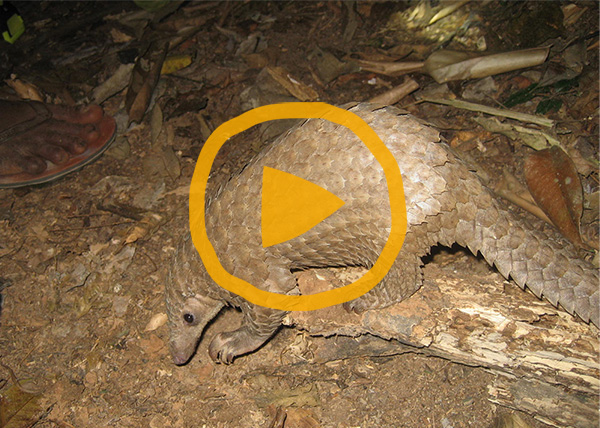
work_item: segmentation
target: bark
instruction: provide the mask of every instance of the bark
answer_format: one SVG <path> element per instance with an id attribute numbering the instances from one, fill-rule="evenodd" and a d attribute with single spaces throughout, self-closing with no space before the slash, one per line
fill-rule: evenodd
<path id="1" fill-rule="evenodd" d="M 360 315 L 348 313 L 340 306 L 314 311 L 289 313 L 285 322 L 316 336 L 346 336 L 360 339 L 346 342 L 337 340 L 336 345 L 315 354 L 316 361 L 327 361 L 361 355 L 390 355 L 408 352 L 421 352 L 471 366 L 480 366 L 497 375 L 493 384 L 489 386 L 490 400 L 498 404 L 524 411 L 545 422 L 559 426 L 598 427 L 599 361 L 598 330 L 526 292 L 493 271 L 469 274 L 467 279 L 456 273 L 432 263 L 426 267 L 424 287 L 408 300 L 384 309 L 368 311 Z M 355 269 L 329 270 L 304 271 L 297 275 L 300 288 L 304 293 L 313 293 L 354 281 L 362 272 Z M 436 277 L 435 285 L 430 279 Z"/>

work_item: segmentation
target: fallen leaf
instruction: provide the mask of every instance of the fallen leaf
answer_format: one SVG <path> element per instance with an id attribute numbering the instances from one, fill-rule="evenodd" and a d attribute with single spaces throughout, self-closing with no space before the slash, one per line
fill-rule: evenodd
<path id="1" fill-rule="evenodd" d="M 179 161 L 179 159 L 171 147 L 165 147 L 153 151 L 146 156 L 142 161 L 144 174 L 149 178 L 156 176 L 163 177 L 168 177 L 174 180 L 180 176 L 181 172 L 181 167 Z"/>
<path id="2" fill-rule="evenodd" d="M 164 350 L 165 346 L 164 341 L 154 334 L 151 334 L 148 339 L 141 339 L 139 343 L 140 346 L 145 353 L 152 356 L 156 356 L 160 351 Z"/>
<path id="3" fill-rule="evenodd" d="M 275 80 L 289 92 L 289 94 L 301 101 L 313 101 L 318 98 L 318 94 L 315 90 L 291 77 L 288 71 L 281 67 L 277 67 L 267 66 L 266 69 L 270 76 Z"/>
<path id="4" fill-rule="evenodd" d="M 341 75 L 359 71 L 360 67 L 354 62 L 345 62 L 338 60 L 336 56 L 329 52 L 316 47 L 314 51 L 308 57 L 313 61 L 318 75 L 321 81 L 325 84 L 327 84 L 337 78 Z"/>
<path id="5" fill-rule="evenodd" d="M 152 110 L 150 121 L 151 135 L 151 141 L 153 146 L 156 143 L 161 132 L 163 128 L 163 115 L 162 110 L 157 103 Z"/>
<path id="6" fill-rule="evenodd" d="M 132 71 L 134 67 L 134 64 L 122 64 L 109 78 L 93 90 L 92 95 L 94 102 L 100 104 L 110 97 L 122 91 L 128 84 L 131 78 Z"/>
<path id="7" fill-rule="evenodd" d="M 162 75 L 169 74 L 176 72 L 188 66 L 192 63 L 192 59 L 190 55 L 174 55 L 166 58 L 162 66 L 160 74 Z"/>
<path id="8" fill-rule="evenodd" d="M 122 160 L 126 159 L 130 156 L 131 152 L 131 147 L 128 140 L 126 136 L 120 136 L 115 139 L 106 152 L 106 155 L 118 160 Z"/>
<path id="9" fill-rule="evenodd" d="M 132 72 L 131 79 L 127 92 L 125 102 L 126 109 L 128 113 L 130 122 L 141 122 L 148 107 L 155 87 L 158 81 L 163 63 L 167 53 L 168 47 L 167 42 L 152 42 L 149 46 L 145 53 L 138 58 Z"/>
<path id="10" fill-rule="evenodd" d="M 285 389 L 271 390 L 267 392 L 259 394 L 254 398 L 259 407 L 264 408 L 270 405 L 285 407 L 300 407 L 307 406 L 314 407 L 319 405 L 320 401 L 317 389 L 312 384 L 292 389 Z"/>
<path id="11" fill-rule="evenodd" d="M 422 70 L 425 62 L 406 62 L 402 61 L 398 62 L 364 60 L 358 60 L 357 63 L 361 68 L 363 70 L 385 75 L 388 76 L 399 76 Z"/>
<path id="12" fill-rule="evenodd" d="M 552 221 L 562 234 L 574 244 L 580 247 L 585 247 L 581 239 L 579 228 L 583 209 L 583 197 L 581 184 L 574 163 L 564 151 L 558 146 L 552 146 L 551 148 L 532 153 L 525 161 L 524 170 L 527 184 L 534 199 L 538 205 Z"/>
<path id="13" fill-rule="evenodd" d="M 483 116 L 474 118 L 473 120 L 483 127 L 487 131 L 504 135 L 512 140 L 515 140 L 527 145 L 537 150 L 541 150 L 560 143 L 554 136 L 547 132 L 510 123 L 505 123 L 501 122 L 496 118 L 488 118 Z"/>
<path id="14" fill-rule="evenodd" d="M 32 100 L 37 101 L 44 102 L 42 91 L 35 85 L 31 83 L 20 80 L 15 75 L 11 75 L 10 79 L 5 80 L 5 83 L 10 87 L 18 94 L 20 98 L 27 100 Z"/>
<path id="15" fill-rule="evenodd" d="M 0 427 L 5 428 L 20 428 L 33 426 L 42 416 L 43 412 L 38 402 L 41 396 L 31 392 L 27 392 L 28 383 L 20 380 L 20 385 L 13 385 L 5 391 L 3 391 L 0 397 Z"/>
<path id="16" fill-rule="evenodd" d="M 439 83 L 457 80 L 463 80 L 480 78 L 538 65 L 546 61 L 550 47 L 542 47 L 483 56 L 476 53 L 468 52 L 445 50 L 434 51 L 425 61 L 424 70 Z"/>
<path id="17" fill-rule="evenodd" d="M 164 218 L 162 215 L 155 213 L 147 213 L 137 225 L 130 229 L 125 240 L 125 244 L 130 244 L 154 232 L 158 227 L 164 223 Z"/>
<path id="18" fill-rule="evenodd" d="M 300 408 L 291 408 L 287 410 L 287 416 L 285 424 L 285 428 L 318 428 L 322 426 L 315 417 L 314 413 L 308 409 Z"/>
<path id="19" fill-rule="evenodd" d="M 144 330 L 144 332 L 153 331 L 166 324 L 167 320 L 167 315 L 164 313 L 159 313 L 154 315 L 153 315 L 149 322 L 147 324 Z"/>

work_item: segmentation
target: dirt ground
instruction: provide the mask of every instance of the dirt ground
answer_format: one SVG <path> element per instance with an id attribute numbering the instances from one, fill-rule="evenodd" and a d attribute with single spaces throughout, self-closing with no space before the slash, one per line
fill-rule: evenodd
<path id="1" fill-rule="evenodd" d="M 224 310 L 205 333 L 194 358 L 186 366 L 176 367 L 169 356 L 164 300 L 164 276 L 178 238 L 186 228 L 188 187 L 197 157 L 210 130 L 254 105 L 289 99 L 291 95 L 267 79 L 264 69 L 267 65 L 283 67 L 295 80 L 317 92 L 319 100 L 338 105 L 352 101 L 365 101 L 403 82 L 406 76 L 389 76 L 355 68 L 352 59 L 420 61 L 441 47 L 463 50 L 509 51 L 581 39 L 588 54 L 577 76 L 579 88 L 551 96 L 563 105 L 545 115 L 560 122 L 560 130 L 574 150 L 597 157 L 598 125 L 598 5 L 594 2 L 513 2 L 471 2 L 433 26 L 418 25 L 418 2 L 251 2 L 186 3 L 160 19 L 130 2 L 16 2 L 28 29 L 16 45 L 2 47 L 0 72 L 3 79 L 18 78 L 37 85 L 47 98 L 57 102 L 92 101 L 93 91 L 146 49 L 150 39 L 160 37 L 160 23 L 173 22 L 176 30 L 195 27 L 168 55 L 190 55 L 192 65 L 158 80 L 150 109 L 140 124 L 128 124 L 124 91 L 119 89 L 101 104 L 117 120 L 119 131 L 113 147 L 96 162 L 51 184 L 0 191 L 0 288 L 3 300 L 0 322 L 0 395 L 21 394 L 20 422 L 3 406 L 5 426 L 66 427 L 453 427 L 548 426 L 529 415 L 491 404 L 488 389 L 494 375 L 480 367 L 471 367 L 403 350 L 392 356 L 361 356 L 316 362 L 315 351 L 342 339 L 313 337 L 288 326 L 257 352 L 238 358 L 229 366 L 212 363 L 206 349 L 216 332 L 233 329 L 242 317 L 233 309 Z M 493 185 L 505 169 L 522 179 L 522 158 L 532 149 L 476 126 L 473 113 L 417 101 L 415 93 L 397 104 L 439 126 L 445 138 L 466 156 L 482 165 Z M 551 64 L 490 77 L 479 102 L 495 106 L 550 67 L 560 67 L 559 54 L 553 54 Z M 435 282 L 445 271 L 471 273 L 492 271 L 485 262 L 461 250 L 440 250 L 427 262 L 425 280 Z M 233 141 L 220 154 L 215 170 L 224 179 L 261 148 L 263 128 Z M 460 80 L 442 86 L 425 74 L 413 73 L 421 92 L 461 95 L 482 80 Z M 597 169 L 583 178 L 586 193 L 597 193 Z M 569 3 L 585 12 L 573 22 L 566 20 Z M 514 108 L 533 114 L 537 105 L 532 101 Z M 154 105 L 160 106 L 162 119 L 151 113 Z M 0 94 L 15 96 L 8 88 Z"/>

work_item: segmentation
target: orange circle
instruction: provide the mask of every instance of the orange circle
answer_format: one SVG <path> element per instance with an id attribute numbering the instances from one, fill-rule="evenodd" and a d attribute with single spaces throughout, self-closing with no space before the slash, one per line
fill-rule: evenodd
<path id="1" fill-rule="evenodd" d="M 192 239 L 208 273 L 217 284 L 225 289 L 242 297 L 253 304 L 285 311 L 305 311 L 319 309 L 343 303 L 355 299 L 368 292 L 383 279 L 392 266 L 402 246 L 407 231 L 407 217 L 402 180 L 398 164 L 392 154 L 372 128 L 361 118 L 352 112 L 324 103 L 317 102 L 311 103 L 298 102 L 267 105 L 249 111 L 220 125 L 211 135 L 205 143 L 198 159 L 191 182 L 189 211 Z M 205 222 L 205 191 L 213 161 L 222 145 L 233 136 L 265 121 L 280 119 L 316 119 L 317 117 L 346 127 L 359 137 L 383 168 L 387 183 L 391 214 L 391 230 L 387 241 L 375 264 L 363 277 L 346 286 L 309 295 L 286 295 L 262 290 L 226 271 L 221 264 L 207 234 Z"/>

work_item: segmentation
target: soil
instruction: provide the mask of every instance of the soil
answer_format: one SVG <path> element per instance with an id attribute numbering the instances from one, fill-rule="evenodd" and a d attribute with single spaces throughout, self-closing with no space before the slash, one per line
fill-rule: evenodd
<path id="1" fill-rule="evenodd" d="M 285 68 L 295 80 L 315 89 L 320 100 L 336 105 L 365 100 L 403 82 L 404 76 L 391 77 L 357 70 L 339 75 L 327 83 L 319 73 L 316 48 L 324 49 L 346 62 L 361 53 L 370 59 L 422 60 L 440 46 L 473 51 L 484 40 L 496 49 L 513 50 L 531 46 L 531 36 L 518 37 L 505 18 L 527 15 L 541 28 L 557 14 L 540 14 L 534 1 L 515 6 L 473 2 L 429 30 L 400 26 L 415 3 L 265 2 L 187 3 L 161 21 L 202 19 L 197 31 L 168 53 L 192 56 L 192 66 L 174 74 L 160 77 L 152 102 L 163 110 L 162 122 L 148 113 L 140 124 L 128 124 L 122 90 L 103 102 L 104 109 L 118 119 L 119 133 L 113 148 L 92 165 L 49 184 L 0 192 L 0 288 L 3 300 L 0 322 L 1 394 L 18 380 L 30 401 L 20 426 L 14 417 L 7 426 L 64 427 L 480 427 L 505 426 L 508 417 L 530 427 L 548 426 L 529 415 L 490 403 L 488 389 L 495 375 L 480 367 L 471 367 L 403 350 L 396 355 L 351 356 L 331 361 L 316 360 L 314 354 L 344 338 L 312 337 L 297 329 L 285 327 L 259 351 L 236 359 L 232 365 L 213 364 L 206 348 L 217 332 L 234 329 L 242 317 L 235 309 L 225 309 L 206 331 L 195 356 L 186 366 L 174 366 L 169 354 L 164 301 L 164 278 L 177 242 L 187 223 L 187 191 L 197 157 L 210 130 L 243 112 L 246 104 L 259 101 L 247 91 L 261 86 L 263 62 Z M 128 56 L 141 54 L 154 30 L 137 26 L 134 17 L 145 13 L 132 2 L 16 3 L 28 26 L 20 41 L 4 50 L 1 72 L 35 83 L 52 101 L 89 100 L 94 89 L 111 76 Z M 470 121 L 471 114 L 440 106 L 418 104 L 411 95 L 398 105 L 442 127 L 444 136 L 488 172 L 491 183 L 497 182 L 505 165 L 519 177 L 523 156 L 530 150 L 502 136 L 488 134 Z M 597 98 L 598 65 L 596 32 L 580 76 L 596 96 L 583 106 L 576 91 L 562 95 L 563 107 L 547 115 L 559 121 L 573 147 L 594 146 L 598 138 Z M 494 270 L 461 249 L 440 249 L 428 262 L 424 276 L 433 283 L 445 270 L 469 273 Z M 224 180 L 264 145 L 257 129 L 233 140 L 220 154 L 214 171 Z M 597 31 L 597 5 L 592 2 L 573 3 L 588 10 L 577 24 L 553 26 L 553 35 L 534 32 L 541 42 L 558 37 L 571 40 Z M 498 90 L 490 94 L 495 100 L 512 91 L 522 76 L 519 71 L 494 76 Z M 264 50 L 240 50 L 241 45 L 259 33 Z M 422 88 L 440 87 L 427 74 L 414 74 Z M 584 176 L 584 188 L 591 193 L 597 184 L 597 171 Z M 473 82 L 450 83 L 447 93 L 459 93 Z M 532 113 L 536 106 L 531 102 L 515 108 Z M 153 142 L 153 130 L 158 122 L 164 130 Z M 0 423 L 8 423 L 7 406 Z M 552 9 L 564 15 L 557 2 Z M 470 131 L 475 143 L 464 136 Z M 511 30 L 510 37 L 498 37 Z"/>

